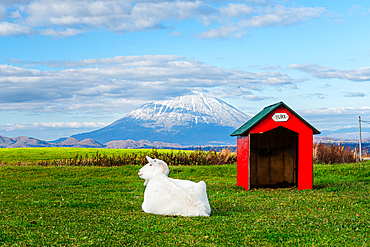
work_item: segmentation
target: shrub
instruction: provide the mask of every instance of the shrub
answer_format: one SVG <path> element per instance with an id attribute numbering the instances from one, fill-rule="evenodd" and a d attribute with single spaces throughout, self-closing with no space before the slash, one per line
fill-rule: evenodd
<path id="1" fill-rule="evenodd" d="M 325 144 L 327 143 L 315 143 L 314 146 L 314 162 L 317 163 L 333 164 L 334 163 L 338 164 L 345 163 L 353 163 L 358 162 L 359 158 L 355 149 L 348 147 L 346 147 L 340 144 L 336 145 L 331 143 Z"/>
<path id="2" fill-rule="evenodd" d="M 171 152 L 159 152 L 156 148 L 148 152 L 132 153 L 124 153 L 120 155 L 115 155 L 109 156 L 105 154 L 101 154 L 98 150 L 95 155 L 91 156 L 86 155 L 85 157 L 78 155 L 72 158 L 48 161 L 42 161 L 36 162 L 37 165 L 46 166 L 102 166 L 106 167 L 130 165 L 138 165 L 143 166 L 147 163 L 146 156 L 163 160 L 170 166 L 175 166 L 182 165 L 186 166 L 203 165 L 219 165 L 236 163 L 236 154 L 231 152 L 229 148 L 216 152 L 215 150 L 203 151 L 200 149 L 193 152 L 177 151 L 172 150 Z"/>

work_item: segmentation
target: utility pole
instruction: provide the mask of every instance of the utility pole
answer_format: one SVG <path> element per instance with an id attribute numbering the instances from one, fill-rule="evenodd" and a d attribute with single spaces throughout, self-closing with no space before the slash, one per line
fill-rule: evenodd
<path id="1" fill-rule="evenodd" d="M 362 147 L 361 132 L 361 116 L 359 116 L 359 149 L 360 163 L 362 160 Z"/>

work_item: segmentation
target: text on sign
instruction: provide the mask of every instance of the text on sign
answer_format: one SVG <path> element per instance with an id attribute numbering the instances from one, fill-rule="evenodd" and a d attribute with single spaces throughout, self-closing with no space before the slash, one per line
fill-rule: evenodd
<path id="1" fill-rule="evenodd" d="M 276 122 L 283 122 L 288 121 L 289 117 L 290 116 L 286 113 L 275 113 L 272 117 L 272 119 Z"/>

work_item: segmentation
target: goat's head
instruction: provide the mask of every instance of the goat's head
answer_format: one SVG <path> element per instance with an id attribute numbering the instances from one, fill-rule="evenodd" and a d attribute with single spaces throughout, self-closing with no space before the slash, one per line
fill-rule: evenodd
<path id="1" fill-rule="evenodd" d="M 147 185 L 148 181 L 153 177 L 159 174 L 163 174 L 167 176 L 169 172 L 168 166 L 164 161 L 157 159 L 152 159 L 148 156 L 146 156 L 147 159 L 149 163 L 147 164 L 139 170 L 138 174 L 140 178 L 145 179 L 144 185 Z"/>

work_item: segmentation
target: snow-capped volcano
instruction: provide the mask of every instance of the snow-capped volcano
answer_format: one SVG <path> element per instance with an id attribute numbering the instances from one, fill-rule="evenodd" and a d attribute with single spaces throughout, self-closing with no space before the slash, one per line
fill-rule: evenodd
<path id="1" fill-rule="evenodd" d="M 132 139 L 137 141 L 142 140 L 170 142 L 186 145 L 226 144 L 235 144 L 235 139 L 230 137 L 230 134 L 249 119 L 247 115 L 239 111 L 221 100 L 202 93 L 195 94 L 178 97 L 171 100 L 152 102 L 145 104 L 141 107 L 131 112 L 126 116 L 103 128 L 92 132 L 75 135 L 73 137 L 80 140 L 81 139 L 91 138 L 102 143 L 115 140 L 121 140 Z"/>
<path id="2" fill-rule="evenodd" d="M 123 118 L 131 118 L 143 121 L 150 121 L 153 125 L 161 126 L 169 130 L 174 126 L 179 125 L 195 125 L 199 123 L 210 124 L 215 124 L 237 128 L 246 121 L 247 116 L 233 107 L 218 99 L 202 93 L 197 93 L 197 94 L 182 96 L 171 100 L 156 102 L 152 102 L 145 104 L 140 108 L 131 112 Z"/>

